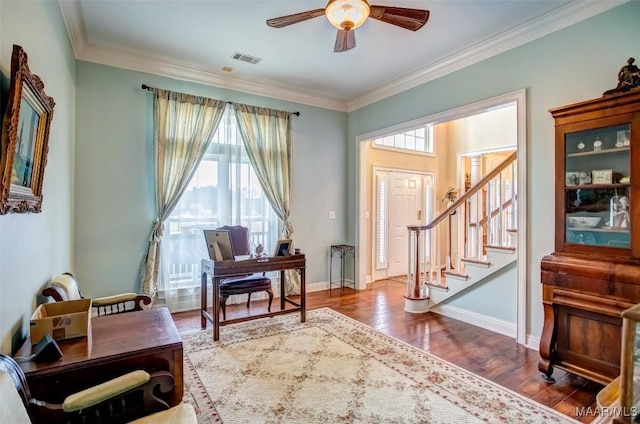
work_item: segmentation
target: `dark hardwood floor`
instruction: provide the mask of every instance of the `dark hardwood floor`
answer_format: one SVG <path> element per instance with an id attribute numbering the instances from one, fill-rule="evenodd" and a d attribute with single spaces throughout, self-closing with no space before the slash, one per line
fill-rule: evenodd
<path id="1" fill-rule="evenodd" d="M 557 369 L 554 374 L 556 381 L 553 385 L 541 380 L 537 365 L 539 357 L 538 352 L 517 344 L 514 339 L 450 318 L 435 313 L 409 314 L 404 311 L 404 285 L 390 280 L 371 283 L 367 290 L 357 291 L 350 289 L 314 292 L 307 294 L 307 310 L 327 307 L 368 325 L 390 336 L 408 343 L 569 416 L 584 422 L 592 422 L 594 416 L 578 416 L 577 409 L 584 407 L 595 409 L 595 397 L 603 386 L 580 377 Z M 179 332 L 184 333 L 200 330 L 199 310 L 172 314 Z M 246 304 L 227 305 L 227 317 L 232 318 L 266 312 L 266 301 L 251 302 L 251 309 L 246 308 Z"/>

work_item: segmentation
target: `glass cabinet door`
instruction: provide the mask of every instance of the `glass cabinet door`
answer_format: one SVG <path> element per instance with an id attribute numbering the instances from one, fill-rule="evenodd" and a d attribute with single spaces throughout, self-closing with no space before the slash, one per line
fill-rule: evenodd
<path id="1" fill-rule="evenodd" d="M 565 203 L 565 242 L 569 243 L 630 249 L 630 152 L 631 128 L 630 123 L 608 127 L 599 128 L 565 134 Z"/>

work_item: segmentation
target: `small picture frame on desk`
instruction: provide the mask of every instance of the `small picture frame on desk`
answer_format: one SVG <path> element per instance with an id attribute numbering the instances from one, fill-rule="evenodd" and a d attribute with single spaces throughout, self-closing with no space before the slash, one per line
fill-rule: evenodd
<path id="1" fill-rule="evenodd" d="M 276 249 L 275 248 L 274 256 L 290 256 L 290 250 L 292 242 L 292 240 L 290 239 L 282 239 L 277 242 Z"/>
<path id="2" fill-rule="evenodd" d="M 611 168 L 606 170 L 593 170 L 592 173 L 592 184 L 611 184 L 612 182 L 612 172 Z"/>

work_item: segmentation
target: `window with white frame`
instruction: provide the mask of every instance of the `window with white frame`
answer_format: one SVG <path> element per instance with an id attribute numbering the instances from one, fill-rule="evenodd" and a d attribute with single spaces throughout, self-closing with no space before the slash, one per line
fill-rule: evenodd
<path id="1" fill-rule="evenodd" d="M 372 147 L 377 148 L 389 149 L 415 152 L 425 154 L 435 154 L 434 141 L 434 125 L 430 124 L 426 124 L 415 128 L 373 139 Z"/>
<path id="2" fill-rule="evenodd" d="M 435 211 L 434 200 L 435 196 L 434 181 L 434 174 L 429 174 L 424 176 L 424 205 L 425 211 L 424 218 L 425 220 L 424 225 L 428 225 L 435 217 Z M 432 252 L 436 249 L 433 249 L 433 241 L 434 239 L 431 234 L 433 230 L 425 232 L 425 256 L 431 264 L 432 256 Z"/>
<path id="3" fill-rule="evenodd" d="M 200 260 L 209 257 L 202 229 L 215 228 L 226 225 L 241 225 L 249 228 L 252 248 L 260 244 L 266 247 L 275 246 L 278 237 L 279 221 L 263 192 L 257 177 L 250 163 L 237 128 L 232 108 L 228 108 L 209 146 L 205 155 L 172 213 L 166 221 L 162 241 L 162 256 L 160 278 L 160 292 L 173 293 L 180 289 L 192 290 L 200 286 Z"/>
<path id="4" fill-rule="evenodd" d="M 388 194 L 388 177 L 386 172 L 378 172 L 376 176 L 377 204 L 377 225 L 376 223 L 377 241 L 376 268 L 381 269 L 386 268 L 388 263 L 387 256 L 387 252 L 388 220 L 387 212 L 388 210 L 388 204 L 387 200 Z"/>

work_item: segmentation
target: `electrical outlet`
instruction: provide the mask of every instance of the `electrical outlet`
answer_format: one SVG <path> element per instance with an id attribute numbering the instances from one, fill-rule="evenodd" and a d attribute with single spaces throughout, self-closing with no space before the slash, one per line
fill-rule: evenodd
<path id="1" fill-rule="evenodd" d="M 329 211 L 328 215 L 329 219 L 335 219 L 336 217 L 336 212 L 334 211 Z"/>

